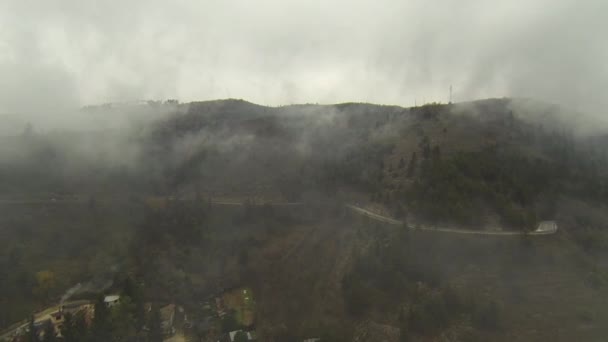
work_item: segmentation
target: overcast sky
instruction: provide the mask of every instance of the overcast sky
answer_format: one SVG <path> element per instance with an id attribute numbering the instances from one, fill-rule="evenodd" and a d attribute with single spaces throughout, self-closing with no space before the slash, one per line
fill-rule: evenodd
<path id="1" fill-rule="evenodd" d="M 39 111 L 107 102 L 174 98 L 185 101 L 225 98 L 241 98 L 261 104 L 314 103 L 357 101 L 405 105 L 434 101 L 447 102 L 449 85 L 453 84 L 455 101 L 489 97 L 516 96 L 533 97 L 574 107 L 595 110 L 608 105 L 608 0 L 461 0 L 455 1 L 407 0 L 209 0 L 187 1 L 128 0 L 116 1 L 62 0 L 0 0 L 0 112 Z"/>

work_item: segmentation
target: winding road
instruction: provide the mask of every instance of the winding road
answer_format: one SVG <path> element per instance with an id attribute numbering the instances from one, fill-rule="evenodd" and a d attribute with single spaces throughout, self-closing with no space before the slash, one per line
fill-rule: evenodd
<path id="1" fill-rule="evenodd" d="M 519 235 L 548 235 L 556 233 L 558 228 L 555 221 L 540 221 L 536 229 L 530 232 L 518 231 L 483 231 L 452 228 L 436 227 L 418 227 L 408 226 L 408 229 L 460 234 L 508 236 Z M 0 199 L 0 204 L 40 204 L 73 203 L 83 203 L 86 201 L 84 196 L 72 196 L 67 198 L 63 198 L 58 200 L 54 198 L 50 199 L 25 200 L 7 199 Z M 209 203 L 212 205 L 227 206 L 243 206 L 247 204 L 256 205 L 283 206 L 298 206 L 304 204 L 301 202 L 249 202 L 246 200 L 225 200 L 211 199 Z M 346 207 L 355 212 L 373 219 L 377 221 L 393 225 L 403 225 L 404 222 L 393 218 L 382 215 L 352 204 L 346 204 Z"/>
<path id="2" fill-rule="evenodd" d="M 418 230 L 438 232 L 459 234 L 478 235 L 510 236 L 529 235 L 548 235 L 556 233 L 558 228 L 555 221 L 541 221 L 535 230 L 530 232 L 516 231 L 485 231 L 434 227 L 418 227 L 408 226 L 406 227 L 412 230 Z M 382 222 L 393 225 L 403 225 L 405 222 L 381 215 L 357 206 L 350 204 L 345 205 L 353 211 L 360 214 L 376 220 Z"/>

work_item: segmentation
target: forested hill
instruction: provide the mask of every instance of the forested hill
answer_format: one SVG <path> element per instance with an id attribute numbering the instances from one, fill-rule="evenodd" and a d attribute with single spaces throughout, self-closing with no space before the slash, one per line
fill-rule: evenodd
<path id="1" fill-rule="evenodd" d="M 112 334 L 125 341 L 144 332 L 141 306 L 146 302 L 181 305 L 196 327 L 213 315 L 214 331 L 233 332 L 235 325 L 204 308 L 228 288 L 248 288 L 255 294 L 256 330 L 263 341 L 299 341 L 319 335 L 325 341 L 376 340 L 457 340 L 470 341 L 593 340 L 606 335 L 607 305 L 597 298 L 607 298 L 608 275 L 604 270 L 608 240 L 606 201 L 608 196 L 606 136 L 598 123 L 592 128 L 576 114 L 539 102 L 509 99 L 492 99 L 460 104 L 430 104 L 413 108 L 354 103 L 331 105 L 260 106 L 236 99 L 185 104 L 142 104 L 135 107 L 88 108 L 79 114 L 101 124 L 49 132 L 34 122 L 17 135 L 0 137 L 0 269 L 8 270 L 0 280 L 0 304 L 9 309 L 0 313 L 0 327 L 6 327 L 54 306 L 75 288 L 84 288 L 71 299 L 95 300 L 101 294 L 123 294 L 130 298 L 113 313 L 101 340 Z M 543 220 L 555 220 L 561 229 L 552 235 L 443 233 L 432 228 L 527 231 Z M 347 209 L 347 205 L 403 221 L 414 230 L 376 220 Z M 130 290 L 131 279 L 142 288 L 140 295 Z M 125 124 L 108 124 L 122 114 Z"/>
<path id="2" fill-rule="evenodd" d="M 296 105 L 280 107 L 266 107 L 239 100 L 208 101 L 168 106 L 164 115 L 156 103 L 137 108 L 138 119 L 120 129 L 41 133 L 31 128 L 18 137 L 4 137 L 0 149 L 0 189 L 6 198 L 28 194 L 60 194 L 84 196 L 161 195 L 187 199 L 202 196 L 256 197 L 282 201 L 299 201 L 338 196 L 341 201 L 355 200 L 378 204 L 397 217 L 418 221 L 444 222 L 479 227 L 495 224 L 520 229 L 531 228 L 538 219 L 551 218 L 554 198 L 564 195 L 601 201 L 607 197 L 606 176 L 607 153 L 601 130 L 587 133 L 567 120 L 575 115 L 556 107 L 531 101 L 505 99 L 491 99 L 459 104 L 430 104 L 411 108 L 355 103 L 331 105 Z M 103 109 L 88 108 L 82 115 L 103 115 Z M 148 120 L 143 114 L 149 106 L 151 114 Z M 114 107 L 113 118 L 121 110 Z"/>

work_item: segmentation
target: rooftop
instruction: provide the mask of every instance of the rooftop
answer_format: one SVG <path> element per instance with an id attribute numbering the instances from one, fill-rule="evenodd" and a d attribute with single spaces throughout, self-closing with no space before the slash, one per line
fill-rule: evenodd
<path id="1" fill-rule="evenodd" d="M 105 302 L 107 303 L 114 302 L 120 299 L 120 296 L 118 295 L 107 295 L 109 296 L 105 296 L 104 301 Z"/>

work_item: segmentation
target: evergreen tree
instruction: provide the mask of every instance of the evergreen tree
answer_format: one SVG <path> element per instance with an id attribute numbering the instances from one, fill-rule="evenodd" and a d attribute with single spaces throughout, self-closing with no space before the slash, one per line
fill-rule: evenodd
<path id="1" fill-rule="evenodd" d="M 133 305 L 133 314 L 135 321 L 135 328 L 138 333 L 142 329 L 145 322 L 144 302 L 143 297 L 143 291 L 141 285 L 129 275 L 124 281 L 123 290 L 123 294 L 129 297 Z"/>
<path id="2" fill-rule="evenodd" d="M 431 152 L 430 145 L 427 143 L 423 145 L 422 150 L 423 158 L 428 160 L 431 154 Z"/>
<path id="3" fill-rule="evenodd" d="M 238 323 L 235 317 L 235 313 L 234 312 L 230 312 L 222 318 L 221 322 L 222 330 L 226 333 L 230 332 L 231 331 L 237 330 L 239 327 Z"/>
<path id="4" fill-rule="evenodd" d="M 111 328 L 109 320 L 109 311 L 104 301 L 104 296 L 102 293 L 97 299 L 95 303 L 94 310 L 94 317 L 92 327 L 92 342 L 106 342 L 110 340 L 111 332 Z"/>
<path id="5" fill-rule="evenodd" d="M 57 340 L 56 334 L 55 333 L 55 329 L 52 323 L 50 322 L 48 322 L 45 326 L 44 334 L 44 338 L 43 341 L 46 342 L 56 342 Z"/>
<path id="6" fill-rule="evenodd" d="M 432 156 L 434 161 L 441 159 L 441 151 L 439 146 L 438 145 L 433 147 Z"/>
<path id="7" fill-rule="evenodd" d="M 78 342 L 85 341 L 89 341 L 89 333 L 84 313 L 81 312 L 73 317 L 72 332 L 74 339 L 73 341 Z"/>
<path id="8" fill-rule="evenodd" d="M 133 314 L 134 310 L 134 305 L 129 296 L 121 296 L 119 304 L 111 308 L 110 313 L 110 330 L 113 340 L 118 341 L 132 341 L 137 334 L 135 327 L 135 318 Z"/>
<path id="9" fill-rule="evenodd" d="M 399 341 L 402 342 L 409 342 L 410 340 L 409 332 L 408 329 L 407 322 L 402 322 L 400 323 L 399 332 Z"/>
<path id="10" fill-rule="evenodd" d="M 416 169 L 417 163 L 417 156 L 416 152 L 413 152 L 409 163 L 408 166 L 407 172 L 407 176 L 408 178 L 412 178 L 414 175 Z"/>
<path id="11" fill-rule="evenodd" d="M 148 342 L 162 342 L 163 340 L 161 326 L 161 320 L 160 311 L 157 305 L 152 306 L 152 311 L 148 322 L 149 334 L 148 338 Z"/>
<path id="12" fill-rule="evenodd" d="M 71 313 L 66 313 L 65 320 L 61 329 L 61 333 L 64 342 L 81 342 L 88 341 L 88 331 L 86 322 L 85 317 L 83 312 L 80 312 L 73 316 Z"/>
<path id="13" fill-rule="evenodd" d="M 32 315 L 31 314 L 28 326 L 28 342 L 38 342 L 38 337 L 36 329 L 35 324 L 34 316 Z"/>
<path id="14" fill-rule="evenodd" d="M 402 342 L 406 342 L 410 341 L 409 334 L 408 323 L 405 311 L 403 307 L 400 309 L 399 318 L 399 330 L 400 328 L 399 334 L 400 332 L 399 341 Z"/>
<path id="15" fill-rule="evenodd" d="M 65 315 L 65 319 L 63 325 L 61 329 L 61 335 L 62 335 L 65 342 L 77 342 L 74 335 L 74 318 L 72 314 L 70 313 L 66 313 Z"/>
<path id="16" fill-rule="evenodd" d="M 249 339 L 247 333 L 243 332 L 244 331 L 240 331 L 235 334 L 234 339 L 235 342 L 247 342 Z"/>

